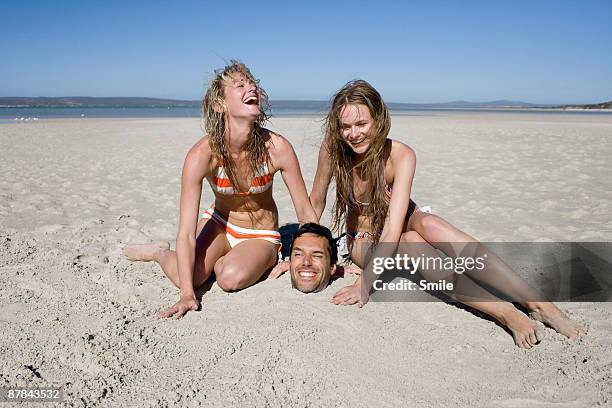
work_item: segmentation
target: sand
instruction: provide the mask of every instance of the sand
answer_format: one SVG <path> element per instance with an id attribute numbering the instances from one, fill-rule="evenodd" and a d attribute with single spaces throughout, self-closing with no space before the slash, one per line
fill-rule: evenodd
<path id="1" fill-rule="evenodd" d="M 201 135 L 198 119 L 60 119 L 0 125 L 0 290 L 1 351 L 0 386 L 63 387 L 66 406 L 184 406 L 359 407 L 363 406 L 478 407 L 587 407 L 612 404 L 612 303 L 564 303 L 559 306 L 573 318 L 589 327 L 588 335 L 571 342 L 547 328 L 545 341 L 530 351 L 517 348 L 509 334 L 493 322 L 464 309 L 443 303 L 370 303 L 362 309 L 330 305 L 329 298 L 353 278 L 340 279 L 320 294 L 304 295 L 291 290 L 288 275 L 235 293 L 224 293 L 215 284 L 203 295 L 202 309 L 179 320 L 156 320 L 154 314 L 177 300 L 177 291 L 154 263 L 131 263 L 120 255 L 125 243 L 173 240 L 177 231 L 180 170 L 186 151 Z M 411 145 L 417 153 L 418 164 L 412 197 L 472 235 L 486 241 L 610 241 L 612 237 L 612 174 L 609 163 L 612 157 L 612 115 L 486 114 L 441 112 L 393 116 L 392 136 Z M 275 118 L 270 127 L 288 137 L 298 152 L 307 186 L 311 187 L 320 137 L 320 117 Z M 295 222 L 291 201 L 279 175 L 274 186 L 282 224 Z M 212 202 L 212 193 L 204 188 L 202 208 Z"/>

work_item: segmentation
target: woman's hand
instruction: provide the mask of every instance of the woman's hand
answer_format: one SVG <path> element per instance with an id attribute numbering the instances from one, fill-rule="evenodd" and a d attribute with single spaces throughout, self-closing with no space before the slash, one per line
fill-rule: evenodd
<path id="1" fill-rule="evenodd" d="M 361 276 L 351 285 L 347 286 L 335 293 L 330 302 L 337 305 L 352 305 L 357 303 L 360 308 L 367 303 L 368 299 L 362 300 L 362 293 Z"/>
<path id="2" fill-rule="evenodd" d="M 268 279 L 276 279 L 286 272 L 290 269 L 290 262 L 288 261 L 281 261 L 277 263 L 277 264 L 271 271 L 268 277 Z"/>
<path id="3" fill-rule="evenodd" d="M 337 265 L 336 270 L 333 276 L 341 277 L 345 277 L 349 275 L 353 275 L 357 276 L 361 275 L 362 271 L 359 267 L 354 264 L 344 265 Z"/>
<path id="4" fill-rule="evenodd" d="M 199 307 L 199 303 L 195 297 L 189 296 L 185 297 L 181 296 L 178 302 L 173 305 L 167 309 L 157 314 L 157 318 L 168 318 L 173 317 L 179 319 L 185 315 L 189 311 L 196 311 Z"/>

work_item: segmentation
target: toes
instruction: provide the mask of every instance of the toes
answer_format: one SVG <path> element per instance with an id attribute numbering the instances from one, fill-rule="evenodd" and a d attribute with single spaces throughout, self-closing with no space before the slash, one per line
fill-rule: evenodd
<path id="1" fill-rule="evenodd" d="M 532 347 L 532 346 L 529 342 L 527 338 L 523 338 L 522 340 L 522 344 L 524 349 L 531 349 Z"/>
<path id="2" fill-rule="evenodd" d="M 543 328 L 539 327 L 536 327 L 535 330 L 535 334 L 537 342 L 537 343 L 543 341 L 545 337 L 546 332 L 541 329 Z"/>
<path id="3" fill-rule="evenodd" d="M 532 346 L 538 344 L 539 340 L 540 341 L 537 334 L 537 331 L 534 327 L 528 334 L 528 340 L 529 342 Z"/>
<path id="4" fill-rule="evenodd" d="M 515 344 L 520 348 L 526 349 L 530 349 L 532 348 L 532 344 L 530 342 L 528 334 L 523 334 L 518 332 L 514 334 Z"/>

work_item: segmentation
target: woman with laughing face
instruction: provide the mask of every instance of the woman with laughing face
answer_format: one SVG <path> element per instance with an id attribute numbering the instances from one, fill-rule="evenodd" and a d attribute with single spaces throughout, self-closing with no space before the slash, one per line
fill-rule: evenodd
<path id="1" fill-rule="evenodd" d="M 368 251 L 379 243 L 385 243 L 387 249 L 394 244 L 403 243 L 418 244 L 419 252 L 436 255 L 438 249 L 450 257 L 458 257 L 469 243 L 482 247 L 476 240 L 439 217 L 422 211 L 410 198 L 416 163 L 416 154 L 409 146 L 387 137 L 390 130 L 390 114 L 379 93 L 367 82 L 359 80 L 347 83 L 334 97 L 325 122 L 325 137 L 320 149 L 318 165 L 310 198 L 318 217 L 324 212 L 329 184 L 333 178 L 336 184 L 336 200 L 333 211 L 334 227 L 340 228 L 346 225 L 351 260 L 360 267 L 365 268 L 369 258 Z M 544 301 L 543 296 L 532 289 L 517 275 L 507 268 L 476 276 L 469 276 L 461 280 L 464 292 L 477 295 L 472 298 L 456 296 L 456 299 L 488 314 L 510 329 L 517 345 L 529 349 L 540 340 L 534 322 L 510 303 L 498 299 L 478 284 L 483 283 L 503 292 L 526 307 L 531 316 L 572 339 L 585 330 L 568 318 L 553 303 Z M 367 300 L 369 285 L 363 273 L 353 284 L 337 292 L 330 302 L 339 305 L 364 304 Z M 420 271 L 431 281 L 435 271 Z M 503 265 L 500 259 L 495 265 Z"/>
<path id="2" fill-rule="evenodd" d="M 300 223 L 316 221 L 316 215 L 310 204 L 296 155 L 291 145 L 284 137 L 264 128 L 268 103 L 267 95 L 244 64 L 234 61 L 230 65 L 217 72 L 208 89 L 202 103 L 202 114 L 207 134 L 190 149 L 184 162 L 181 183 L 179 230 L 176 240 L 176 252 L 170 250 L 167 243 L 126 246 L 124 253 L 129 259 L 136 261 L 155 261 L 161 266 L 165 274 L 180 290 L 178 302 L 159 314 L 160 317 L 180 317 L 199 306 L 193 289 L 202 285 L 214 271 L 219 286 L 226 291 L 240 290 L 256 283 L 264 273 L 276 264 L 281 241 L 278 229 L 278 211 L 272 195 L 273 175 L 279 170 L 289 191 Z M 199 217 L 201 191 L 205 178 L 215 194 L 215 202 Z"/>

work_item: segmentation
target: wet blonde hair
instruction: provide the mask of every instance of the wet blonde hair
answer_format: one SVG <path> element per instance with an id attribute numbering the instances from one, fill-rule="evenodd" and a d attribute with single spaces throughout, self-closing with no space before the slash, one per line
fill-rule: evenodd
<path id="1" fill-rule="evenodd" d="M 251 137 L 243 148 L 248 154 L 249 166 L 253 177 L 262 162 L 269 162 L 269 156 L 265 145 L 266 141 L 263 132 L 263 126 L 269 118 L 268 112 L 269 106 L 269 100 L 266 92 L 260 87 L 259 82 L 251 73 L 246 65 L 236 60 L 231 60 L 229 65 L 222 69 L 216 70 L 202 101 L 201 110 L 203 126 L 209 137 L 209 145 L 218 162 L 218 166 L 223 166 L 234 188 L 238 186 L 235 174 L 235 164 L 229 152 L 229 144 L 225 135 L 229 136 L 229 129 L 227 125 L 227 111 L 225 105 L 225 97 L 224 90 L 226 85 L 233 80 L 232 75 L 241 74 L 256 85 L 258 93 L 260 114 L 255 122 Z"/>
<path id="2" fill-rule="evenodd" d="M 333 228 L 338 231 L 342 229 L 345 223 L 350 194 L 352 190 L 352 171 L 355 166 L 355 153 L 342 139 L 340 115 L 343 108 L 349 105 L 363 105 L 367 107 L 373 120 L 370 130 L 370 144 L 363 161 L 359 164 L 358 169 L 367 179 L 366 195 L 369 205 L 363 207 L 363 215 L 367 216 L 371 225 L 375 244 L 379 241 L 388 211 L 388 203 L 384 188 L 385 184 L 384 175 L 384 152 L 386 141 L 391 125 L 389 111 L 381 96 L 372 85 L 363 80 L 354 80 L 346 84 L 332 97 L 330 109 L 324 121 L 324 144 L 329 154 L 332 168 L 332 176 L 336 182 L 336 198 L 333 210 Z"/>

